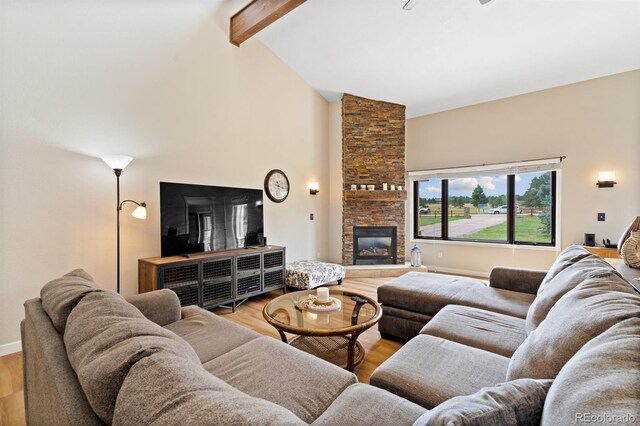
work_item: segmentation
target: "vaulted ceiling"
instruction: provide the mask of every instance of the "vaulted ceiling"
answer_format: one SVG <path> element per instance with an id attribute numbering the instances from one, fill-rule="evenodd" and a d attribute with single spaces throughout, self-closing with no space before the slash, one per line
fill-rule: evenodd
<path id="1" fill-rule="evenodd" d="M 329 100 L 338 100 L 343 92 L 407 105 L 408 118 L 563 85 L 640 68 L 640 0 L 494 0 L 482 6 L 478 0 L 418 0 L 411 11 L 402 10 L 406 0 L 309 0 L 256 35 L 259 39 L 313 87 Z"/>

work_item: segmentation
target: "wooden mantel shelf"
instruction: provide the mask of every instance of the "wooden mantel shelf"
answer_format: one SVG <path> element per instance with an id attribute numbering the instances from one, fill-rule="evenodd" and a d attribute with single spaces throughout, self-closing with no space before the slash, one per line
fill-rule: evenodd
<path id="1" fill-rule="evenodd" d="M 407 198 L 407 192 L 403 190 L 402 191 L 394 190 L 375 190 L 371 191 L 367 190 L 344 190 L 344 200 L 350 201 L 351 200 L 374 201 L 405 201 Z"/>

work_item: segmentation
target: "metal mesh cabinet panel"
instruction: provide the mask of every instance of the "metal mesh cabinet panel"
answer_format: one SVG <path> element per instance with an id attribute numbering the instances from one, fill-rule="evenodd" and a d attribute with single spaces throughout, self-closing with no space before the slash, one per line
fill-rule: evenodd
<path id="1" fill-rule="evenodd" d="M 272 289 L 279 288 L 283 287 L 285 283 L 284 280 L 284 270 L 276 270 L 271 272 L 265 272 L 264 277 L 264 287 L 265 291 L 268 289 Z"/>
<path id="2" fill-rule="evenodd" d="M 237 279 L 237 297 L 244 296 L 253 293 L 259 293 L 261 290 L 261 278 L 259 274 L 255 274 L 257 275 L 253 275 Z"/>
<path id="3" fill-rule="evenodd" d="M 233 258 L 226 258 L 224 259 L 218 259 L 211 261 L 203 261 L 202 266 L 203 275 L 202 294 L 202 307 L 210 307 L 232 301 L 234 297 L 232 276 Z"/>
<path id="4" fill-rule="evenodd" d="M 262 268 L 261 267 L 260 254 L 254 254 L 256 255 L 238 256 L 237 259 L 237 270 L 239 273 L 242 271 L 258 270 Z"/>
<path id="5" fill-rule="evenodd" d="M 224 278 L 231 277 L 232 273 L 232 258 L 226 258 L 218 260 L 210 261 L 203 261 L 202 265 L 203 273 L 203 280 L 209 280 L 219 278 Z"/>
<path id="6" fill-rule="evenodd" d="M 264 253 L 263 260 L 264 264 L 264 268 L 267 269 L 278 267 L 284 267 L 284 251 L 277 251 L 275 252 L 270 252 Z"/>
<path id="7" fill-rule="evenodd" d="M 198 284 L 181 287 L 175 287 L 171 290 L 175 291 L 180 301 L 181 306 L 195 305 L 199 305 L 199 289 Z"/>
<path id="8" fill-rule="evenodd" d="M 191 264 L 184 264 L 162 267 L 160 285 L 161 288 L 170 288 L 181 287 L 186 285 L 197 284 L 199 279 L 198 265 L 196 262 Z"/>
<path id="9" fill-rule="evenodd" d="M 236 257 L 236 299 L 246 297 L 250 294 L 257 294 L 262 291 L 261 268 L 261 254 L 259 253 Z"/>
<path id="10" fill-rule="evenodd" d="M 203 307 L 207 307 L 216 305 L 231 301 L 233 300 L 233 284 L 231 279 L 221 282 L 204 282 L 202 289 L 202 303 Z"/>

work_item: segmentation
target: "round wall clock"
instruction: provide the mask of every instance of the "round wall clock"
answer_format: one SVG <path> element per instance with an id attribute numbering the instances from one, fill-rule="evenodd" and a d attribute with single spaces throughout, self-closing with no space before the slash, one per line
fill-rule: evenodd
<path id="1" fill-rule="evenodd" d="M 290 186 L 289 181 L 285 173 L 277 169 L 272 170 L 265 176 L 264 187 L 267 196 L 272 202 L 281 203 L 288 197 L 290 190 Z"/>

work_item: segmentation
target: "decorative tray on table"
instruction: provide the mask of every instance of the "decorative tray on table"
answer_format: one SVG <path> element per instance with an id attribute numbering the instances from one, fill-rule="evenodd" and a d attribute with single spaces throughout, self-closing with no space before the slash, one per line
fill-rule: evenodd
<path id="1" fill-rule="evenodd" d="M 318 302 L 316 295 L 310 295 L 299 301 L 295 303 L 297 307 L 302 310 L 306 308 L 312 311 L 325 312 L 336 311 L 341 309 L 341 301 L 333 297 L 329 297 L 329 302 Z"/>

